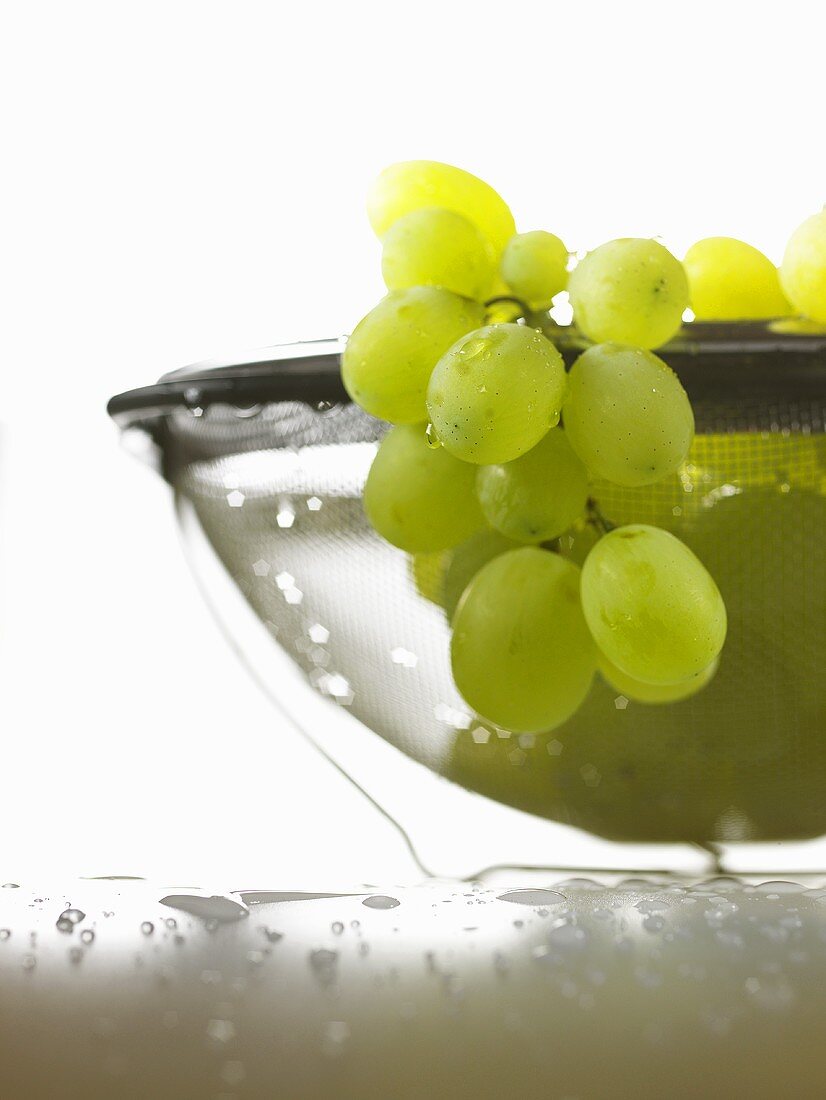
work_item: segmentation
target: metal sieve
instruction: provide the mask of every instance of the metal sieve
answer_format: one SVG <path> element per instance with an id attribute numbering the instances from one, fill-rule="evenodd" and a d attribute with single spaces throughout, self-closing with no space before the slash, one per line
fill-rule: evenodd
<path id="1" fill-rule="evenodd" d="M 438 556 L 418 565 L 418 586 L 410 558 L 375 536 L 362 513 L 361 490 L 377 444 L 387 427 L 349 403 L 339 378 L 340 341 L 324 341 L 273 348 L 236 361 L 201 363 L 110 400 L 109 412 L 126 433 L 149 441 L 158 467 L 172 488 L 190 559 L 206 595 L 236 647 L 273 697 L 315 743 L 403 829 L 422 862 L 443 872 L 469 874 L 488 864 L 691 870 L 708 859 L 735 870 L 825 870 L 826 862 L 826 773 L 826 331 L 796 330 L 794 324 L 691 324 L 660 354 L 678 373 L 694 405 L 697 433 L 689 458 L 676 476 L 655 486 L 630 490 L 596 481 L 592 494 L 612 523 L 647 522 L 666 527 L 687 543 L 713 573 L 727 603 L 730 629 L 719 672 L 709 687 L 685 702 L 654 708 L 626 700 L 598 679 L 580 713 L 546 735 L 519 736 L 486 724 L 470 713 L 451 682 L 448 625 L 443 609 L 423 594 L 421 567 L 440 571 Z M 561 552 L 581 562 L 594 535 L 585 524 L 562 537 Z M 549 330 L 570 365 L 580 347 L 571 329 Z"/>

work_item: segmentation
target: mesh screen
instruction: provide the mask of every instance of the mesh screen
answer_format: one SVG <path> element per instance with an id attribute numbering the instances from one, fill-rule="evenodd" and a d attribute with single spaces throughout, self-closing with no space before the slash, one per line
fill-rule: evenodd
<path id="1" fill-rule="evenodd" d="M 314 688 L 341 704 L 379 735 L 417 760 L 472 789 L 541 816 L 572 824 L 613 839 L 715 841 L 799 838 L 826 833 L 826 692 L 822 683 L 826 645 L 826 443 L 823 402 L 764 404 L 744 400 L 727 404 L 694 402 L 698 433 L 688 461 L 674 479 L 637 491 L 595 482 L 593 493 L 604 515 L 613 522 L 649 522 L 668 528 L 693 548 L 717 579 L 729 612 L 729 634 L 719 672 L 710 686 L 689 701 L 653 708 L 625 700 L 598 679 L 579 714 L 548 735 L 517 735 L 489 726 L 470 713 L 452 685 L 449 664 L 449 631 L 443 610 L 417 589 L 411 559 L 376 537 L 363 516 L 359 494 L 384 426 L 350 405 L 319 411 L 295 402 L 241 411 L 226 407 L 179 411 L 167 421 L 167 472 L 172 484 L 192 502 L 209 539 L 243 595 Z M 562 537 L 562 552 L 581 563 L 595 535 L 585 525 Z M 423 592 L 444 567 L 445 558 L 433 554 L 416 564 Z"/>

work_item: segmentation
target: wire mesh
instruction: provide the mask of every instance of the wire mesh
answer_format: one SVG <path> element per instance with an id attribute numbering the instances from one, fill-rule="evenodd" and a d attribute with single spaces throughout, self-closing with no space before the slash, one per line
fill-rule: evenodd
<path id="1" fill-rule="evenodd" d="M 521 736 L 488 725 L 470 712 L 452 684 L 449 663 L 449 623 L 434 596 L 447 561 L 445 554 L 414 560 L 382 541 L 370 528 L 361 509 L 361 489 L 384 426 L 348 404 L 320 410 L 299 402 L 280 402 L 242 410 L 223 405 L 177 410 L 165 420 L 166 476 L 192 502 L 204 531 L 241 593 L 314 688 L 347 708 L 370 729 L 416 760 L 467 787 L 520 809 L 616 840 L 731 842 L 819 836 L 826 832 L 826 696 L 822 680 L 826 646 L 826 400 L 753 400 L 746 396 L 730 401 L 694 401 L 698 432 L 688 461 L 672 479 L 635 491 L 596 481 L 592 491 L 604 515 L 614 523 L 648 522 L 670 529 L 699 555 L 719 583 L 729 614 L 729 634 L 718 675 L 702 693 L 681 703 L 654 708 L 628 701 L 597 678 L 585 705 L 568 723 L 546 734 Z M 581 563 L 595 535 L 584 524 L 562 538 L 560 551 Z"/>

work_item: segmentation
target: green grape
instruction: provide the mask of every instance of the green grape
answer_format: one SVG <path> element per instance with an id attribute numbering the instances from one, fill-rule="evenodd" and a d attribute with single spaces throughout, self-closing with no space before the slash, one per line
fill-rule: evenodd
<path id="1" fill-rule="evenodd" d="M 634 487 L 652 484 L 673 473 L 685 459 L 693 439 L 694 421 L 691 404 L 676 374 L 656 355 L 646 350 L 614 344 L 601 344 L 587 349 L 575 362 L 569 375 L 564 411 L 564 422 L 569 441 L 580 458 L 594 475 L 623 486 Z"/>
<path id="2" fill-rule="evenodd" d="M 596 652 L 583 617 L 579 596 L 579 569 L 556 554 L 534 547 L 524 547 L 501 555 L 483 567 L 467 587 L 454 616 L 451 655 L 454 680 L 465 701 L 486 720 L 517 732 L 536 732 L 555 728 L 575 712 L 589 691 L 595 668 Z"/>
<path id="3" fill-rule="evenodd" d="M 466 171 L 446 164 L 430 161 L 408 161 L 394 164 L 384 169 L 371 187 L 367 202 L 368 216 L 374 232 L 381 238 L 399 217 L 424 207 L 437 207 L 453 211 L 464 216 L 480 230 L 499 253 L 515 231 L 514 219 L 506 204 L 489 185 Z"/>
<path id="4" fill-rule="evenodd" d="M 586 469 L 571 447 L 562 428 L 555 428 L 550 430 L 538 444 L 524 455 L 508 463 L 480 467 L 477 476 L 477 491 L 484 515 L 489 523 L 507 537 L 520 542 L 541 542 L 558 537 L 571 526 L 584 511 L 588 494 L 588 475 Z"/>
<path id="5" fill-rule="evenodd" d="M 364 508 L 370 523 L 391 544 L 411 553 L 442 550 L 458 544 L 485 524 L 474 490 L 475 472 L 472 467 L 457 460 L 442 448 L 432 448 L 426 440 L 424 425 L 400 425 L 390 430 L 380 445 L 368 475 L 364 491 Z"/>
<path id="6" fill-rule="evenodd" d="M 777 269 L 765 255 L 749 244 L 730 237 L 711 237 L 696 242 L 686 253 L 683 263 L 688 278 L 691 306 L 697 320 L 733 320 L 781 317 L 789 314 L 789 304 L 782 292 Z"/>
<path id="7" fill-rule="evenodd" d="M 430 379 L 427 395 L 427 408 L 435 430 L 444 447 L 458 458 L 480 465 L 510 461 L 529 450 L 558 422 L 565 388 L 565 371 L 560 353 L 542 334 L 528 327 L 515 324 L 487 325 L 459 339 L 439 360 Z"/>
<path id="8" fill-rule="evenodd" d="M 447 777 L 498 801 L 613 839 L 662 842 L 802 839 L 826 833 L 826 743 L 824 739 L 823 654 L 826 650 L 826 618 L 818 595 L 826 591 L 826 554 L 822 553 L 826 524 L 826 436 L 753 432 L 697 435 L 689 461 L 695 491 L 687 494 L 676 477 L 652 490 L 625 490 L 601 482 L 594 492 L 604 513 L 613 519 L 667 525 L 661 511 L 713 575 L 728 608 L 728 633 L 717 673 L 702 692 L 670 706 L 617 705 L 618 691 L 597 677 L 581 709 L 561 728 L 524 746 L 517 768 L 509 757 L 514 743 L 494 737 L 477 744 L 474 727 L 456 732 L 455 749 L 442 766 Z M 709 499 L 705 490 L 731 483 L 743 491 Z M 596 783 L 583 782 L 583 767 Z"/>
<path id="9" fill-rule="evenodd" d="M 431 287 L 415 287 L 390 293 L 359 322 L 347 343 L 342 358 L 342 376 L 345 387 L 351 398 L 371 415 L 396 423 L 418 423 L 426 418 L 425 396 L 428 382 L 434 366 L 441 356 L 456 340 L 482 323 L 485 314 L 482 306 L 444 290 Z"/>
<path id="10" fill-rule="evenodd" d="M 626 674 L 600 653 L 598 657 L 599 671 L 610 686 L 630 700 L 645 704 L 667 704 L 677 702 L 693 696 L 706 686 L 714 676 L 719 665 L 719 658 L 715 658 L 705 669 L 688 679 L 675 684 L 652 684 L 637 680 Z"/>
<path id="11" fill-rule="evenodd" d="M 500 265 L 501 275 L 511 292 L 536 310 L 545 310 L 549 308 L 555 295 L 566 288 L 568 276 L 567 271 L 568 251 L 561 239 L 546 231 L 538 230 L 513 236 L 505 248 Z"/>
<path id="12" fill-rule="evenodd" d="M 444 576 L 441 593 L 444 610 L 450 621 L 453 617 L 457 606 L 466 587 L 484 565 L 507 551 L 519 548 L 519 544 L 492 530 L 482 530 L 452 550 Z"/>
<path id="13" fill-rule="evenodd" d="M 717 658 L 725 640 L 727 624 L 726 609 L 717 586 L 705 567 L 686 545 L 666 530 L 641 524 L 618 527 L 602 538 L 591 551 L 582 570 L 582 601 L 585 618 L 599 649 L 619 670 L 637 680 L 652 684 L 676 684 L 700 673 Z"/>
<path id="14" fill-rule="evenodd" d="M 582 333 L 594 342 L 614 341 L 646 348 L 658 347 L 674 336 L 681 326 L 682 314 L 689 304 L 688 282 L 682 265 L 666 248 L 654 240 L 629 238 L 612 241 L 600 246 L 581 260 L 570 276 L 568 288 L 575 322 Z"/>
<path id="15" fill-rule="evenodd" d="M 394 222 L 383 238 L 382 273 L 385 282 L 390 290 L 400 290 L 417 286 L 437 286 L 469 298 L 483 298 L 488 295 L 495 275 L 495 255 L 491 245 L 468 219 L 453 211 L 433 208 L 423 208 L 404 215 Z"/>
<path id="16" fill-rule="evenodd" d="M 443 590 L 446 570 L 450 559 L 450 551 L 432 551 L 412 554 L 409 559 L 409 567 L 411 578 L 419 595 L 430 602 L 441 607 L 443 603 Z"/>
<path id="17" fill-rule="evenodd" d="M 802 223 L 792 235 L 786 247 L 780 271 L 780 278 L 783 289 L 796 310 L 815 321 L 826 323 L 826 207 L 820 212 L 815 214 Z"/>

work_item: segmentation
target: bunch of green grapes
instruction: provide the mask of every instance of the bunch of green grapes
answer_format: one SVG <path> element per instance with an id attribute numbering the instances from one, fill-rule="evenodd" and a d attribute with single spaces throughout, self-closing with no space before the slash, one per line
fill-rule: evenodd
<path id="1" fill-rule="evenodd" d="M 379 535 L 411 556 L 411 575 L 421 595 L 444 608 L 452 627 L 451 658 L 455 684 L 469 706 L 490 723 L 522 734 L 549 731 L 574 716 L 597 674 L 626 697 L 650 705 L 669 705 L 702 690 L 717 671 L 726 635 L 726 608 L 713 578 L 691 550 L 665 529 L 642 522 L 613 527 L 591 494 L 594 480 L 635 490 L 674 476 L 686 460 L 695 430 L 691 403 L 676 374 L 653 351 L 674 336 L 690 303 L 699 318 L 774 317 L 789 313 L 788 301 L 814 319 L 826 319 L 826 211 L 803 224 L 791 240 L 780 274 L 760 252 L 731 238 L 709 238 L 690 249 L 684 265 L 655 240 L 619 239 L 588 253 L 568 275 L 571 257 L 561 238 L 543 230 L 517 234 L 509 207 L 488 184 L 453 166 L 417 160 L 391 166 L 377 179 L 368 199 L 369 218 L 382 244 L 382 271 L 389 293 L 355 328 L 342 357 L 342 377 L 349 395 L 370 414 L 392 424 L 379 447 L 363 492 L 365 513 Z M 566 372 L 562 357 L 537 317 L 567 287 L 577 331 L 590 343 Z M 582 531 L 589 531 L 587 555 L 563 554 L 563 543 L 583 545 Z"/>

